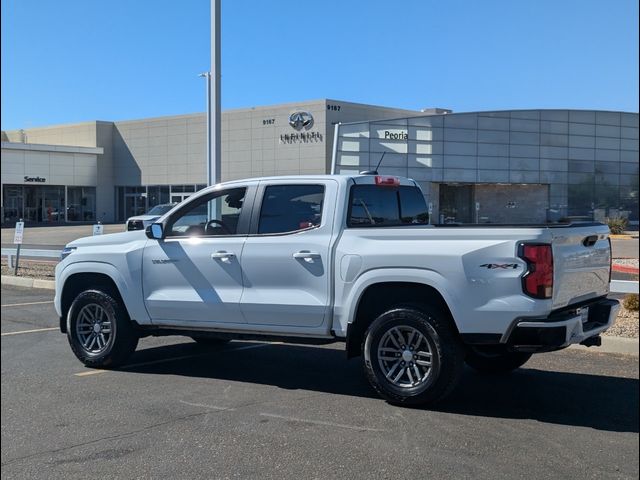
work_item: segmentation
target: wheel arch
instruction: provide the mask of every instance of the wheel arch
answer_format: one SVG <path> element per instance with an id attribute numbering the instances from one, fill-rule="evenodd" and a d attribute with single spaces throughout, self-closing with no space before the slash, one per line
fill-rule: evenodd
<path id="1" fill-rule="evenodd" d="M 446 315 L 457 333 L 459 332 L 451 310 L 443 295 L 433 286 L 423 283 L 412 281 L 387 281 L 370 284 L 363 290 L 358 298 L 352 321 L 347 325 L 346 350 L 348 359 L 361 355 L 361 345 L 368 326 L 381 314 L 393 306 L 404 305 L 413 305 L 417 307 L 422 304 L 428 304 L 435 307 Z"/>
<path id="2" fill-rule="evenodd" d="M 85 271 L 78 271 L 71 273 L 65 277 L 60 296 L 60 308 L 61 312 L 60 319 L 60 329 L 62 333 L 66 333 L 67 327 L 67 316 L 70 308 L 74 300 L 80 292 L 92 288 L 105 290 L 115 296 L 117 301 L 121 302 L 130 319 L 131 315 L 124 300 L 122 293 L 117 281 L 112 276 L 105 272 Z"/>

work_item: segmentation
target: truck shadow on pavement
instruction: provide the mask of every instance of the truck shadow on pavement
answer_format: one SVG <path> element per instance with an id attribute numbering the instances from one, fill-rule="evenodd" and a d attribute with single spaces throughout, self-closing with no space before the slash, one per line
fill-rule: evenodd
<path id="1" fill-rule="evenodd" d="M 509 419 L 526 419 L 561 425 L 587 427 L 599 430 L 638 433 L 639 379 L 543 370 L 525 367 L 506 375 L 483 375 L 466 368 L 458 386 L 443 403 L 435 407 L 418 409 L 427 414 L 429 410 L 445 413 Z M 304 390 L 375 399 L 379 398 L 368 384 L 363 375 L 360 359 L 346 360 L 346 353 L 341 349 L 303 345 L 277 344 L 240 351 L 233 349 L 260 344 L 249 342 L 233 343 L 217 347 L 205 347 L 192 343 L 183 343 L 147 348 L 137 352 L 121 370 L 143 374 L 165 374 L 199 378 L 206 380 L 223 380 L 274 386 L 290 390 Z M 161 360 L 182 356 L 191 358 L 165 362 Z M 150 365 L 137 364 L 157 361 Z"/>

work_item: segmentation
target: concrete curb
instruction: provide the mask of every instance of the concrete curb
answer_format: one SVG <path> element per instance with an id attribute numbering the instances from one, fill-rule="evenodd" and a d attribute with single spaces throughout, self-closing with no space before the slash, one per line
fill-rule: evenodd
<path id="1" fill-rule="evenodd" d="M 51 280 L 36 279 L 32 278 L 15 276 L 5 275 L 1 275 L 1 285 L 9 285 L 32 288 L 55 290 L 55 281 Z"/>
<path id="2" fill-rule="evenodd" d="M 586 350 L 596 353 L 610 353 L 630 355 L 637 357 L 639 356 L 639 347 L 640 343 L 638 338 L 631 338 L 602 335 L 602 345 L 599 347 L 587 347 L 580 345 L 573 345 L 568 348 Z"/>

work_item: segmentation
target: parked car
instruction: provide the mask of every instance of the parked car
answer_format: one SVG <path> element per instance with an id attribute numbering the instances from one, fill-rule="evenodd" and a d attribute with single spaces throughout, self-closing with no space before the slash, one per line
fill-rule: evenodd
<path id="1" fill-rule="evenodd" d="M 572 344 L 600 345 L 600 334 L 611 326 L 619 308 L 618 301 L 608 299 L 612 253 L 606 224 L 552 225 L 428 225 L 428 210 L 422 193 L 414 180 L 370 174 L 276 177 L 229 182 L 200 191 L 148 226 L 146 230 L 83 238 L 68 244 L 56 269 L 55 307 L 74 354 L 87 366 L 104 368 L 122 364 L 136 348 L 139 338 L 151 335 L 185 335 L 200 343 L 215 344 L 235 339 L 281 339 L 289 342 L 326 343 L 344 340 L 348 357 L 361 356 L 366 378 L 383 398 L 398 404 L 429 404 L 443 399 L 456 385 L 464 363 L 481 372 L 507 372 L 522 366 L 533 354 L 562 349 Z"/>
<path id="2" fill-rule="evenodd" d="M 127 219 L 126 226 L 126 231 L 137 230 L 144 230 L 149 225 L 173 208 L 177 203 L 168 203 L 166 204 L 160 204 L 153 207 L 146 213 L 143 215 L 133 216 Z"/>

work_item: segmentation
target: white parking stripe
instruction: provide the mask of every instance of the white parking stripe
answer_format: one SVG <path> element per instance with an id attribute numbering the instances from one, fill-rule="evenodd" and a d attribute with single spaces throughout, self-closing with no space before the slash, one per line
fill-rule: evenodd
<path id="1" fill-rule="evenodd" d="M 216 352 L 202 352 L 202 353 L 162 359 L 125 365 L 120 368 L 120 370 L 125 370 L 133 368 L 176 361 L 208 355 Z M 111 372 L 113 370 L 93 369 L 92 370 L 83 372 L 75 373 L 75 376 L 81 377 Z M 263 343 L 265 344 L 251 345 L 223 350 L 226 352 L 230 352 L 255 348 L 265 347 L 274 344 L 272 343 Z"/>
<path id="2" fill-rule="evenodd" d="M 22 331 L 12 332 L 2 333 L 1 336 L 7 336 L 31 333 L 59 330 L 59 327 L 52 327 L 50 328 L 45 328 L 28 330 Z"/>
<path id="3" fill-rule="evenodd" d="M 32 305 L 44 304 L 53 303 L 53 299 L 49 301 L 45 301 L 33 302 L 26 303 L 8 304 L 1 305 L 2 308 L 9 307 L 27 306 Z"/>
<path id="4" fill-rule="evenodd" d="M 325 426 L 343 428 L 353 430 L 362 431 L 366 431 L 381 432 L 386 430 L 372 428 L 361 426 L 341 424 L 332 422 L 321 421 L 305 419 L 298 418 L 267 413 L 261 413 L 258 415 L 267 417 L 280 419 L 288 421 L 298 422 L 311 424 Z"/>
<path id="5" fill-rule="evenodd" d="M 179 400 L 180 403 L 191 406 L 204 408 L 221 411 L 235 411 L 235 408 L 227 407 L 221 407 L 212 405 L 196 403 L 188 402 L 183 400 Z"/>

